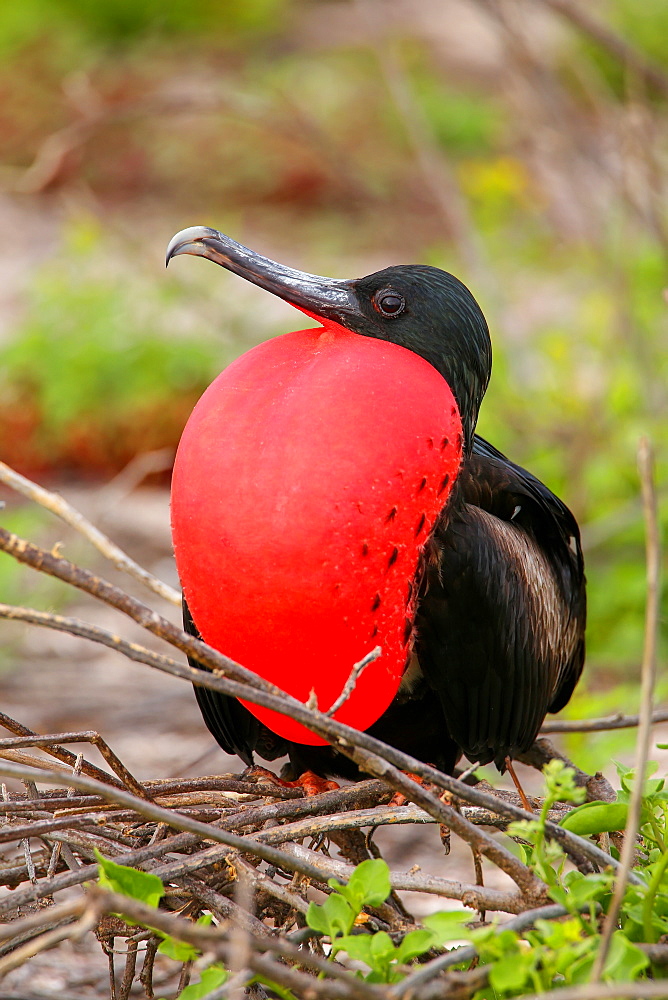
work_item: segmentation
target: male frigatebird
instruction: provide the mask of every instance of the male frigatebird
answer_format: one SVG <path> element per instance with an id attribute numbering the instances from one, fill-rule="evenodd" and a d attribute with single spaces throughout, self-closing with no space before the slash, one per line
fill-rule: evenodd
<path id="1" fill-rule="evenodd" d="M 177 565 L 183 586 L 185 627 L 305 701 L 312 690 L 322 711 L 334 703 L 354 663 L 379 644 L 382 655 L 364 671 L 337 717 L 451 774 L 459 757 L 500 767 L 533 744 L 546 713 L 558 711 L 569 701 L 584 661 L 585 586 L 579 530 L 571 511 L 544 485 L 473 432 L 491 371 L 491 346 L 486 320 L 469 290 L 455 276 L 431 266 L 394 266 L 357 280 L 333 280 L 293 270 L 254 253 L 214 229 L 193 226 L 171 240 L 166 259 L 185 253 L 206 257 L 289 302 L 322 326 L 278 337 L 248 352 L 226 369 L 203 396 L 185 430 L 174 465 L 172 519 Z M 356 765 L 292 720 L 198 686 L 195 693 L 207 725 L 221 747 L 252 766 L 255 752 L 268 761 L 287 754 L 293 771 L 358 778 Z"/>

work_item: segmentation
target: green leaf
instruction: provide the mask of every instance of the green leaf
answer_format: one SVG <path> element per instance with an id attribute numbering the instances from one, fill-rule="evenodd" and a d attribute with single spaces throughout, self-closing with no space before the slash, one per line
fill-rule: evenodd
<path id="1" fill-rule="evenodd" d="M 472 933 L 463 924 L 472 919 L 472 915 L 465 911 L 439 911 L 425 917 L 422 921 L 426 928 L 432 932 L 432 946 L 439 947 L 448 942 L 454 941 L 469 940 Z"/>
<path id="2" fill-rule="evenodd" d="M 623 830 L 626 825 L 628 813 L 628 806 L 624 803 L 609 803 L 596 801 L 586 803 L 572 810 L 561 820 L 560 825 L 567 830 L 581 836 L 585 836 L 614 831 Z"/>
<path id="3" fill-rule="evenodd" d="M 563 801 L 582 802 L 586 794 L 585 789 L 577 785 L 575 779 L 575 770 L 557 758 L 553 758 L 545 766 L 542 771 L 545 780 L 546 796 L 554 801 Z"/>
<path id="4" fill-rule="evenodd" d="M 176 961 L 180 962 L 195 961 L 200 955 L 200 951 L 190 944 L 178 940 L 171 936 L 167 935 L 157 948 L 159 952 Z"/>
<path id="5" fill-rule="evenodd" d="M 380 963 L 384 964 L 394 959 L 396 950 L 394 945 L 389 935 L 384 931 L 379 931 L 371 936 L 371 945 L 370 954 L 374 961 L 374 967 Z"/>
<path id="6" fill-rule="evenodd" d="M 322 905 L 310 903 L 306 916 L 308 926 L 315 930 L 328 935 L 332 938 L 339 934 L 348 934 L 352 928 L 357 914 L 343 896 L 337 892 L 333 892 Z"/>
<path id="7" fill-rule="evenodd" d="M 307 925 L 313 930 L 325 934 L 330 934 L 330 928 L 329 921 L 322 905 L 310 901 L 306 915 L 306 919 Z"/>
<path id="8" fill-rule="evenodd" d="M 500 930 L 492 925 L 475 929 L 470 932 L 470 938 L 484 964 L 511 956 L 518 956 L 520 952 L 519 938 L 517 932 L 508 929 Z"/>
<path id="9" fill-rule="evenodd" d="M 228 979 L 229 975 L 228 971 L 221 965 L 217 964 L 210 966 L 201 973 L 200 982 L 188 985 L 179 995 L 179 1000 L 201 1000 L 214 990 L 218 989 Z"/>
<path id="10" fill-rule="evenodd" d="M 613 872 L 593 873 L 586 876 L 577 870 L 572 870 L 563 876 L 562 885 L 551 886 L 548 891 L 549 896 L 555 901 L 566 907 L 570 912 L 575 913 L 582 907 L 590 903 L 602 900 L 610 893 L 613 877 Z"/>
<path id="11" fill-rule="evenodd" d="M 331 936 L 338 934 L 348 934 L 354 925 L 356 914 L 349 904 L 342 896 L 337 893 L 332 893 L 328 898 L 323 905 L 329 923 Z"/>
<path id="12" fill-rule="evenodd" d="M 431 947 L 434 940 L 434 935 L 432 931 L 419 929 L 408 933 L 397 947 L 396 956 L 396 960 L 401 964 L 405 963 L 420 955 L 424 954 Z"/>
<path id="13" fill-rule="evenodd" d="M 531 954 L 525 954 L 507 955 L 493 964 L 490 969 L 489 977 L 490 983 L 496 992 L 520 992 L 528 980 L 534 960 Z"/>
<path id="14" fill-rule="evenodd" d="M 375 969 L 366 977 L 366 982 L 373 983 L 389 983 L 400 982 L 404 977 L 400 971 L 387 968 Z"/>
<path id="15" fill-rule="evenodd" d="M 364 962 L 370 968 L 374 967 L 371 955 L 372 936 L 368 934 L 359 934 L 357 935 L 349 935 L 338 937 L 333 944 L 332 949 L 335 954 L 341 950 L 346 952 L 351 959 Z"/>
<path id="16" fill-rule="evenodd" d="M 347 885 L 343 885 L 334 879 L 330 879 L 328 884 L 347 900 L 358 915 L 363 905 L 379 906 L 386 900 L 391 891 L 389 868 L 386 862 L 381 859 L 369 859 L 357 865 L 349 880 Z"/>
<path id="17" fill-rule="evenodd" d="M 510 837 L 515 837 L 528 841 L 533 844 L 537 836 L 541 831 L 541 823 L 537 820 L 518 820 L 510 823 L 507 828 L 507 832 Z"/>
<path id="18" fill-rule="evenodd" d="M 647 761 L 645 768 L 645 780 L 643 786 L 643 798 L 650 798 L 662 790 L 665 783 L 665 779 L 652 779 L 651 776 L 658 768 L 658 763 L 655 761 Z M 630 795 L 635 778 L 635 772 L 633 768 L 628 768 L 615 761 L 614 761 L 622 787 L 622 792 L 618 793 L 618 798 L 622 799 L 625 793 Z"/>
<path id="19" fill-rule="evenodd" d="M 95 853 L 99 866 L 99 883 L 105 888 L 144 903 L 149 906 L 156 908 L 165 891 L 162 881 L 156 875 L 118 864 L 106 858 L 95 848 Z"/>
<path id="20" fill-rule="evenodd" d="M 648 956 L 632 943 L 626 936 L 623 931 L 618 930 L 613 934 L 609 953 L 603 971 L 603 979 L 609 982 L 634 981 L 645 968 L 650 964 Z"/>

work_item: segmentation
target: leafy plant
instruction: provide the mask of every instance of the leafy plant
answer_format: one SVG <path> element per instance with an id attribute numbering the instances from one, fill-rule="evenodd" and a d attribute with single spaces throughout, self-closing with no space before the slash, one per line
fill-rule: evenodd
<path id="1" fill-rule="evenodd" d="M 381 859 L 372 859 L 359 863 L 346 886 L 332 878 L 327 883 L 334 890 L 323 904 L 310 903 L 306 917 L 309 927 L 329 937 L 332 957 L 343 950 L 351 958 L 367 965 L 371 971 L 365 978 L 370 982 L 392 983 L 403 979 L 400 966 L 430 949 L 434 936 L 430 930 L 416 930 L 408 933 L 397 947 L 386 932 L 351 934 L 353 927 L 360 922 L 363 906 L 379 906 L 387 899 L 391 890 L 388 865 Z"/>
<path id="2" fill-rule="evenodd" d="M 331 892 L 323 903 L 310 902 L 306 916 L 307 925 L 319 935 L 331 962 L 343 956 L 368 968 L 355 974 L 370 983 L 398 983 L 410 972 L 410 964 L 433 949 L 455 949 L 464 942 L 474 946 L 479 966 L 488 969 L 488 984 L 476 993 L 474 1000 L 504 1000 L 529 992 L 544 993 L 563 985 L 583 984 L 589 980 L 601 941 L 599 922 L 611 899 L 613 878 L 611 870 L 586 875 L 568 868 L 565 853 L 547 834 L 546 823 L 550 809 L 559 801 L 579 803 L 563 820 L 564 827 L 582 835 L 594 835 L 623 826 L 634 779 L 633 771 L 618 764 L 621 786 L 616 803 L 582 803 L 583 790 L 576 785 L 574 771 L 555 759 L 544 769 L 545 797 L 537 820 L 511 824 L 507 833 L 520 840 L 526 864 L 546 883 L 550 897 L 565 908 L 565 917 L 557 920 L 538 919 L 530 929 L 520 932 L 496 923 L 470 928 L 471 914 L 463 910 L 437 912 L 423 919 L 423 926 L 398 938 L 381 929 L 371 933 L 364 907 L 380 907 L 391 891 L 389 868 L 381 858 L 364 861 L 355 868 L 347 884 L 329 879 Z M 656 767 L 652 764 L 645 777 L 641 819 L 641 839 L 636 870 L 641 882 L 630 885 L 624 897 L 619 926 L 613 934 L 601 977 L 608 983 L 635 981 L 645 977 L 651 962 L 639 943 L 654 943 L 668 932 L 668 796 L 665 779 L 653 777 Z M 156 907 L 164 889 L 155 876 L 127 868 L 99 857 L 102 884 Z M 178 961 L 197 960 L 200 951 L 158 931 L 163 940 L 159 951 Z M 224 981 L 225 969 L 214 963 L 191 992 L 181 994 L 188 1000 L 197 1000 L 206 986 L 211 990 Z M 283 1000 L 295 1000 L 290 991 L 273 983 L 272 987 Z M 457 966 L 465 970 L 468 961 Z"/>
<path id="3" fill-rule="evenodd" d="M 576 786 L 573 769 L 566 766 L 561 760 L 553 759 L 545 767 L 543 771 L 545 782 L 545 795 L 539 818 L 534 821 L 523 821 L 512 823 L 507 830 L 511 836 L 525 839 L 529 843 L 529 847 L 523 846 L 524 861 L 532 865 L 539 876 L 550 886 L 557 884 L 559 877 L 553 866 L 558 863 L 562 866 L 565 859 L 564 853 L 560 846 L 553 841 L 547 839 L 545 827 L 549 812 L 558 801 L 566 801 L 582 803 L 586 793 L 584 789 Z"/>
<path id="4" fill-rule="evenodd" d="M 164 885 L 158 876 L 128 866 L 124 866 L 104 857 L 98 850 L 94 849 L 99 868 L 98 880 L 102 887 L 143 903 L 150 907 L 157 908 L 165 892 Z M 198 1000 L 223 984 L 228 977 L 228 971 L 218 963 L 212 963 L 202 970 L 199 982 L 191 984 L 180 993 L 180 1000 Z M 202 954 L 191 945 L 154 928 L 149 928 L 162 939 L 157 951 L 178 962 L 195 961 Z M 201 926 L 208 926 L 212 920 L 211 914 L 203 914 L 196 923 Z M 126 923 L 132 926 L 135 922 L 121 914 Z"/>

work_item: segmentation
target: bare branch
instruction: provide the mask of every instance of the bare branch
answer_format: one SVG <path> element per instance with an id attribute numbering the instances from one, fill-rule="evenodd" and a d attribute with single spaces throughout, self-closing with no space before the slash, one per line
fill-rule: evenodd
<path id="1" fill-rule="evenodd" d="M 16 472 L 4 463 L 0 461 L 0 481 L 57 516 L 81 534 L 107 559 L 120 570 L 128 574 L 165 600 L 179 607 L 181 606 L 181 595 L 171 587 L 156 578 L 133 560 L 129 556 L 60 495 L 42 487 Z"/>
<path id="2" fill-rule="evenodd" d="M 380 656 L 382 651 L 380 646 L 376 646 L 371 652 L 367 654 L 359 661 L 354 665 L 341 693 L 329 709 L 324 714 L 328 717 L 332 717 L 342 706 L 348 699 L 352 693 L 356 685 L 357 681 L 366 667 Z"/>
<path id="3" fill-rule="evenodd" d="M 20 937 L 29 932 L 44 930 L 66 920 L 70 920 L 81 915 L 86 905 L 85 900 L 81 897 L 44 909 L 41 909 L 11 923 L 0 923 L 0 942 L 13 938 Z"/>
<path id="4" fill-rule="evenodd" d="M 110 775 L 83 759 L 78 767 L 91 777 L 110 783 L 116 783 L 124 786 L 142 797 L 150 797 L 142 784 L 138 782 L 99 734 L 93 731 L 59 734 L 55 736 L 37 734 L 10 717 L 0 712 L 0 724 L 18 735 L 13 739 L 0 739 L 0 749 L 23 746 L 43 748 L 45 752 L 71 766 L 77 767 L 78 756 L 60 746 L 59 743 L 88 742 L 96 747 L 121 781 L 115 782 Z M 0 617 L 13 617 L 2 613 L 8 606 L 0 604 Z"/>
<path id="5" fill-rule="evenodd" d="M 630 799 L 623 846 L 613 895 L 602 929 L 600 946 L 597 952 L 591 977 L 594 982 L 601 978 L 631 871 L 639 828 L 645 777 L 645 769 L 650 747 L 653 699 L 656 674 L 660 585 L 660 544 L 657 502 L 654 481 L 654 457 L 650 442 L 642 437 L 638 450 L 638 460 L 646 528 L 647 593 L 645 623 L 645 634 L 641 675 L 640 716 L 634 766 L 635 777 Z"/>
<path id="6" fill-rule="evenodd" d="M 441 824 L 448 827 L 504 871 L 513 879 L 527 899 L 535 903 L 543 899 L 546 887 L 531 871 L 491 835 L 477 828 L 455 809 L 430 791 L 376 753 L 356 748 L 350 756 L 366 771 L 383 779 L 407 798 L 419 805 Z"/>
<path id="7" fill-rule="evenodd" d="M 73 924 L 68 923 L 55 928 L 13 950 L 10 954 L 0 958 L 0 978 L 40 952 L 51 948 L 59 944 L 66 939 L 75 940 L 81 937 L 95 926 L 97 922 L 97 915 L 90 910 L 85 912 L 77 923 Z"/>
<path id="8" fill-rule="evenodd" d="M 297 840 L 307 837 L 313 837 L 339 829 L 354 829 L 401 824 L 430 824 L 438 821 L 423 809 L 413 805 L 392 806 L 385 806 L 335 813 L 329 812 L 324 816 L 305 819 L 279 826 L 261 830 L 257 836 L 265 843 L 282 843 L 287 840 Z M 462 807 L 461 812 L 462 816 L 474 825 L 495 826 L 504 828 L 507 824 L 486 810 L 481 810 L 476 807 Z"/>
<path id="9" fill-rule="evenodd" d="M 568 720 L 550 720 L 545 722 L 541 728 L 541 734 L 565 733 L 580 733 L 606 731 L 628 728 L 636 728 L 640 722 L 640 715 L 625 715 L 618 713 L 610 716 L 594 719 Z M 663 709 L 651 713 L 651 725 L 668 722 L 668 710 Z"/>
<path id="10" fill-rule="evenodd" d="M 527 903 L 520 893 L 514 890 L 500 890 L 435 876 L 390 871 L 390 880 L 392 888 L 399 891 L 413 891 L 442 896 L 460 901 L 466 906 L 475 910 L 483 908 L 513 913 L 520 913 L 527 910 Z M 284 850 L 322 869 L 322 878 L 332 877 L 328 873 L 331 869 L 336 877 L 345 880 L 349 878 L 354 868 L 342 861 L 326 858 L 321 854 L 310 850 L 299 843 L 283 844 Z"/>
<path id="11" fill-rule="evenodd" d="M 644 981 L 640 980 L 632 982 L 618 982 L 609 984 L 591 983 L 551 990 L 549 994 L 550 1000 L 619 1000 L 664 1000 L 668 994 L 668 989 L 663 981 Z M 546 994 L 527 994 L 521 1000 L 544 1000 Z"/>

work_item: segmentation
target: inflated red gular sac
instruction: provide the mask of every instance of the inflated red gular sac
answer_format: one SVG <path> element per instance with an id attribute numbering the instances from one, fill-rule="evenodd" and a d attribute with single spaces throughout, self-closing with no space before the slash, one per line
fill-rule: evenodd
<path id="1" fill-rule="evenodd" d="M 215 647 L 304 702 L 313 694 L 323 712 L 337 701 L 354 665 L 378 646 L 381 654 L 367 665 L 334 717 L 451 771 L 459 751 L 469 752 L 482 737 L 451 718 L 449 688 L 465 681 L 465 670 L 483 668 L 446 654 L 434 680 L 433 656 L 419 648 L 426 601 L 445 583 L 439 539 L 464 508 L 459 485 L 473 459 L 475 422 L 491 369 L 491 348 L 485 319 L 470 292 L 451 274 L 426 266 L 391 267 L 357 281 L 336 280 L 299 272 L 260 256 L 213 229 L 195 227 L 176 234 L 166 257 L 187 253 L 204 256 L 291 303 L 320 325 L 265 341 L 233 362 L 203 394 L 184 431 L 175 462 L 172 490 L 172 526 L 177 567 L 184 591 L 186 626 Z M 254 751 L 269 760 L 288 752 L 295 769 L 356 776 L 352 764 L 309 730 L 289 717 L 200 688 L 195 690 L 207 724 L 222 747 L 251 763 Z M 488 760 L 510 750 L 519 740 L 491 720 Z M 432 625 L 446 643 L 454 638 L 462 623 L 440 622 L 437 607 Z M 543 717 L 555 692 L 547 692 L 537 711 L 529 714 L 530 741 Z"/>

